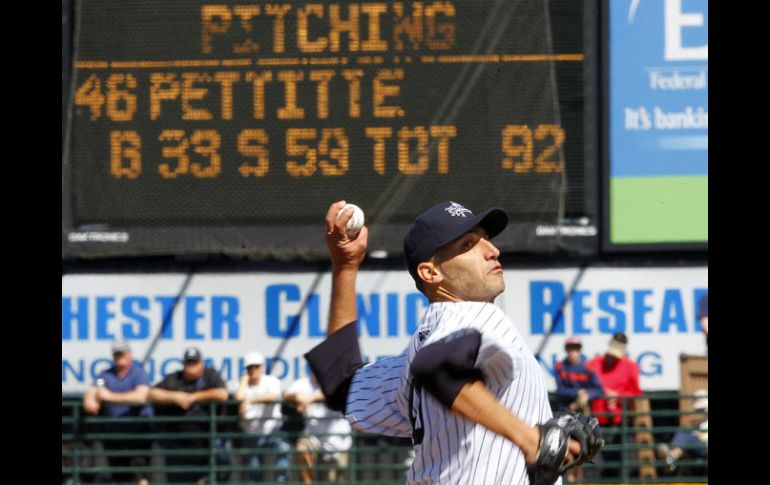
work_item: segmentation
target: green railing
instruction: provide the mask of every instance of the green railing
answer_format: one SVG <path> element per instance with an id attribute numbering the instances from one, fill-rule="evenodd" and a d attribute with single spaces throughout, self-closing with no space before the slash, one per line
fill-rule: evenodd
<path id="1" fill-rule="evenodd" d="M 206 411 L 205 415 L 194 417 L 152 417 L 113 418 L 85 415 L 80 400 L 62 400 L 62 480 L 77 484 L 105 480 L 111 475 L 126 474 L 124 479 L 135 483 L 139 474 L 153 484 L 168 483 L 190 471 L 206 478 L 206 483 L 253 483 L 249 474 L 256 470 L 249 460 L 256 453 L 261 457 L 260 469 L 264 482 L 274 482 L 282 468 L 275 464 L 281 450 L 253 447 L 254 435 L 244 432 L 239 428 L 238 402 L 200 403 Z M 676 393 L 654 393 L 643 396 L 649 400 L 651 411 L 642 412 L 629 410 L 629 401 L 622 401 L 624 417 L 620 426 L 602 428 L 608 441 L 597 463 L 585 465 L 582 479 L 574 483 L 708 483 L 707 460 L 685 457 L 676 461 L 676 470 L 669 470 L 665 461 L 657 457 L 657 446 L 669 442 L 675 432 L 683 430 L 679 425 L 679 398 L 690 398 Z M 315 483 L 330 483 L 326 475 L 331 469 L 337 472 L 336 483 L 376 484 L 401 484 L 411 459 L 411 445 L 409 439 L 394 439 L 368 434 L 353 432 L 353 443 L 343 467 L 317 460 L 313 470 Z M 300 456 L 295 444 L 302 434 L 290 427 L 274 434 L 289 441 L 289 483 L 302 483 Z M 650 416 L 653 426 L 633 426 L 638 416 Z M 180 457 L 195 464 L 176 464 Z M 169 429 L 180 425 L 189 428 L 183 431 Z M 123 456 L 125 463 L 115 464 Z M 285 421 L 291 423 L 291 417 L 285 416 Z"/>

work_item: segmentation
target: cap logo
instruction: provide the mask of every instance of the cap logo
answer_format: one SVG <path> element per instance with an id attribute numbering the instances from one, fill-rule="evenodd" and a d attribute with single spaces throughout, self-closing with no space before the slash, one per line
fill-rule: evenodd
<path id="1" fill-rule="evenodd" d="M 460 204 L 453 202 L 444 210 L 450 213 L 454 217 L 466 217 L 466 214 L 472 214 L 472 211 L 466 208 Z"/>

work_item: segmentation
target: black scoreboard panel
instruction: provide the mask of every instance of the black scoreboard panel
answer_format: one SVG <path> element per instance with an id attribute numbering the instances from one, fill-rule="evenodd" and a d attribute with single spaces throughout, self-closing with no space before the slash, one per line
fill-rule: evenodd
<path id="1" fill-rule="evenodd" d="M 324 256 L 323 217 L 331 201 L 345 199 L 363 207 L 370 230 L 370 248 L 399 254 L 404 230 L 419 212 L 443 199 L 458 202 L 476 211 L 497 205 L 507 210 L 513 223 L 496 241 L 504 251 L 589 253 L 596 249 L 596 163 L 585 125 L 595 123 L 586 111 L 594 69 L 584 18 L 594 2 L 562 1 L 344 2 L 227 3 L 81 0 L 77 5 L 71 124 L 64 162 L 63 253 L 67 256 L 90 256 L 219 253 L 311 258 Z"/>

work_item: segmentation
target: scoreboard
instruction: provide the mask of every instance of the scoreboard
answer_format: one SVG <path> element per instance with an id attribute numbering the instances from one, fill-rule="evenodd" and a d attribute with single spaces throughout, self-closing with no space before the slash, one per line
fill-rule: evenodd
<path id="1" fill-rule="evenodd" d="M 505 251 L 591 253 L 597 246 L 597 175 L 595 144 L 593 27 L 590 22 L 594 1 L 462 0 L 443 2 L 232 2 L 83 0 L 76 4 L 68 128 L 63 158 L 63 254 L 78 257 L 204 253 L 245 254 L 260 257 L 323 257 L 323 217 L 330 202 L 343 198 L 364 208 L 370 230 L 370 247 L 399 255 L 404 231 L 418 213 L 441 200 L 454 200 L 476 211 L 497 205 L 509 211 L 511 226 L 496 240 Z"/>

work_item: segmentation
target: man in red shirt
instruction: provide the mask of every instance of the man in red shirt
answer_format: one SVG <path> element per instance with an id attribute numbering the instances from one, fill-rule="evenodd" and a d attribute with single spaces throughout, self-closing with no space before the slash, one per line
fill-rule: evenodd
<path id="1" fill-rule="evenodd" d="M 603 427 L 616 427 L 621 425 L 623 419 L 621 398 L 641 396 L 642 392 L 639 386 L 640 369 L 637 364 L 625 355 L 628 338 L 623 332 L 617 332 L 613 336 L 604 355 L 597 356 L 589 361 L 587 365 L 588 369 L 596 373 L 604 389 L 606 397 L 591 400 L 591 410 Z M 606 438 L 607 443 L 618 443 L 620 439 L 620 432 L 607 429 Z M 607 451 L 604 458 L 609 463 L 620 459 L 620 452 Z M 602 469 L 604 477 L 619 475 L 619 469 Z M 626 403 L 626 410 L 633 410 L 632 403 Z"/>
<path id="2" fill-rule="evenodd" d="M 639 384 L 640 371 L 638 365 L 625 355 L 628 339 L 622 331 L 614 334 L 609 343 L 608 349 L 604 355 L 597 356 L 590 360 L 587 365 L 590 370 L 596 373 L 605 391 L 606 399 L 602 398 L 593 400 L 591 404 L 592 411 L 598 418 L 600 424 L 605 425 L 609 424 L 620 425 L 622 419 L 621 414 L 621 402 L 616 398 L 625 397 L 635 397 L 642 394 Z M 610 416 L 601 414 L 609 412 Z"/>

